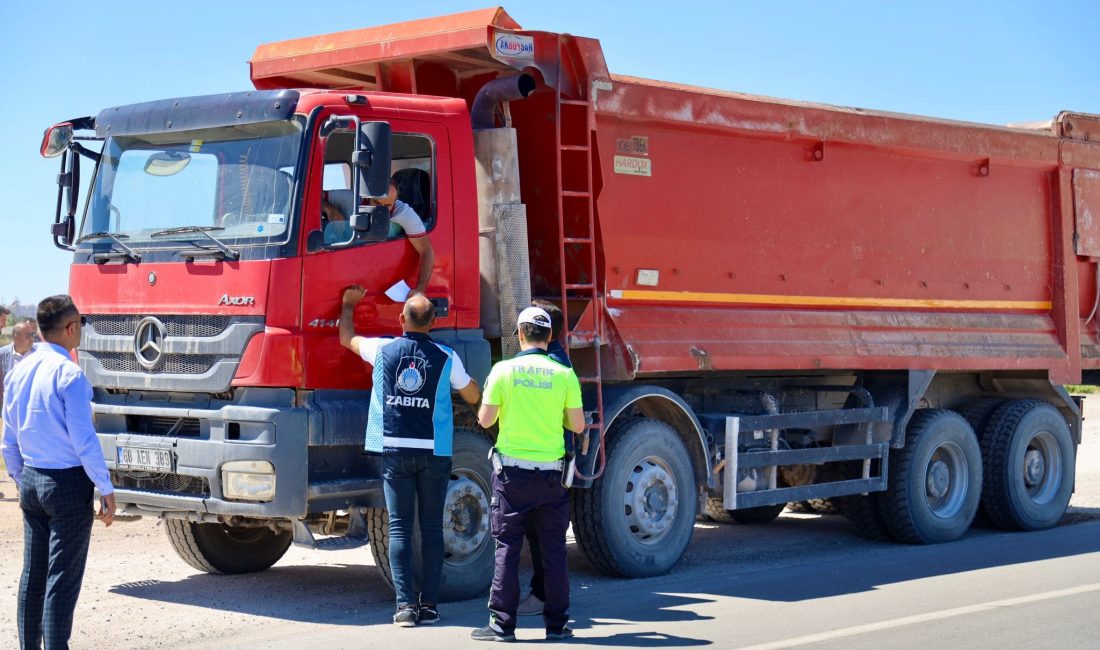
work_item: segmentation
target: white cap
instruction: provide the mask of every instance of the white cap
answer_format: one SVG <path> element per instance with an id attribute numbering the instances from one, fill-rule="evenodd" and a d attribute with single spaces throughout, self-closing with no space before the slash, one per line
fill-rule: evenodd
<path id="1" fill-rule="evenodd" d="M 529 307 L 521 311 L 517 319 L 517 328 L 520 324 L 529 323 L 542 328 L 551 329 L 551 321 L 550 317 L 546 311 L 538 307 Z"/>

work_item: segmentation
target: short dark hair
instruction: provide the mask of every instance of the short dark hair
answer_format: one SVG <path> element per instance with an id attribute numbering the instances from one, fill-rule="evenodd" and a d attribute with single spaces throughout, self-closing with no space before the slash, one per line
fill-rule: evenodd
<path id="1" fill-rule="evenodd" d="M 6 306 L 0 305 L 0 316 L 3 316 L 10 315 L 11 311 Z"/>
<path id="2" fill-rule="evenodd" d="M 36 317 L 40 329 L 43 333 L 52 332 L 62 328 L 70 317 L 80 313 L 70 295 L 61 294 L 46 298 L 38 303 Z"/>
<path id="3" fill-rule="evenodd" d="M 543 309 L 549 316 L 551 320 L 551 336 L 550 340 L 561 340 L 564 325 L 564 316 L 562 310 L 558 307 L 556 303 L 540 298 L 533 299 L 530 305 Z"/>
<path id="4" fill-rule="evenodd" d="M 533 343 L 548 343 L 551 339 L 552 330 L 549 328 L 541 327 L 531 323 L 524 322 L 519 324 L 519 330 L 523 335 L 526 341 Z"/>

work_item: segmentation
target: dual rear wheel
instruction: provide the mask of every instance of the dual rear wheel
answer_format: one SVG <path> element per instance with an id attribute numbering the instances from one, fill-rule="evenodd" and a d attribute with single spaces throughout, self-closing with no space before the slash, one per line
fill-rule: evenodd
<path id="1" fill-rule="evenodd" d="M 906 543 L 927 544 L 958 540 L 969 528 L 980 508 L 995 527 L 1010 530 L 1037 530 L 1057 525 L 1068 505 L 1074 481 L 1075 446 L 1066 421 L 1054 406 L 1036 399 L 977 403 L 962 410 L 962 414 L 940 409 L 918 410 L 908 426 L 905 447 L 891 451 L 887 491 L 843 498 L 842 509 L 863 536 L 876 539 L 892 538 Z"/>

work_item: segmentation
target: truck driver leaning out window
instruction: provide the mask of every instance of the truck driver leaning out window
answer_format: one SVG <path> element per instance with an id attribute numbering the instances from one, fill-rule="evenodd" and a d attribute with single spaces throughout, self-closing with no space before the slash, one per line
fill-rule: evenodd
<path id="1" fill-rule="evenodd" d="M 388 196 L 383 199 L 370 199 L 369 204 L 386 206 L 390 213 L 390 237 L 394 238 L 403 232 L 419 256 L 418 279 L 414 290 L 422 294 L 426 291 L 434 263 L 434 250 L 428 237 L 426 227 L 422 219 L 411 206 L 398 199 L 398 189 L 395 179 L 390 179 Z M 328 223 L 347 220 L 347 216 L 334 204 L 326 200 L 322 200 L 322 223 Z"/>

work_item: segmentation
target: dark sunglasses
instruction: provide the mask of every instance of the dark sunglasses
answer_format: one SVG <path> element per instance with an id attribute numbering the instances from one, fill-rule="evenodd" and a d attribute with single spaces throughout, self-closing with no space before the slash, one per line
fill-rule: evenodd
<path id="1" fill-rule="evenodd" d="M 78 322 L 82 327 L 87 325 L 87 318 L 83 315 L 81 315 L 78 321 L 73 321 L 68 324 L 72 324 Z M 67 323 L 66 328 L 68 325 Z"/>

